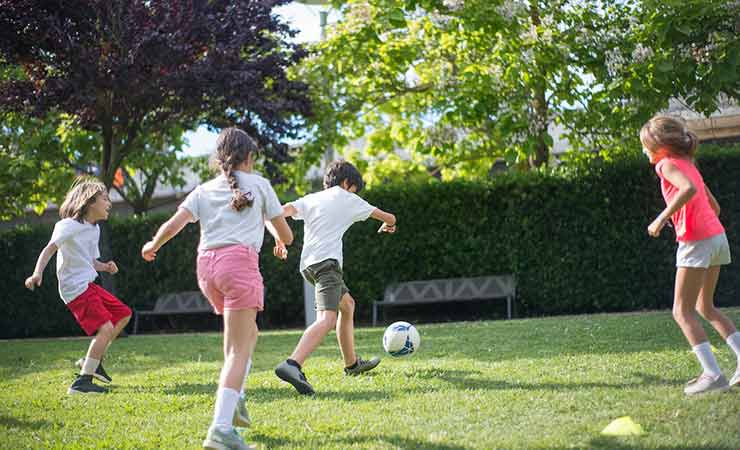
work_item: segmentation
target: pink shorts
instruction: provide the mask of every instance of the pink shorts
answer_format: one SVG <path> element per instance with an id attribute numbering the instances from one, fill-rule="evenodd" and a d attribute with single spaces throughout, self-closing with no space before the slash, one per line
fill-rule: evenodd
<path id="1" fill-rule="evenodd" d="M 263 281 L 259 268 L 259 256 L 257 251 L 250 246 L 238 245 L 232 245 L 198 252 L 197 261 L 197 276 L 200 289 L 212 305 L 216 314 L 223 314 L 223 310 L 232 310 L 255 309 L 262 312 L 264 301 L 264 290 Z"/>
<path id="2" fill-rule="evenodd" d="M 114 325 L 124 318 L 131 316 L 132 312 L 130 308 L 113 295 L 101 287 L 93 283 L 89 283 L 87 290 L 78 296 L 67 305 L 79 324 L 83 329 L 87 335 L 93 335 L 101 326 L 110 321 Z"/>

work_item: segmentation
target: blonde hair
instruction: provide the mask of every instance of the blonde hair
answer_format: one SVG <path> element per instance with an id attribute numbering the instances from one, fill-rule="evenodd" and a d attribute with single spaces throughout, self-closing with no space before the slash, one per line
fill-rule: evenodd
<path id="1" fill-rule="evenodd" d="M 71 188 L 67 193 L 59 211 L 60 218 L 72 218 L 83 223 L 83 219 L 90 205 L 95 202 L 97 195 L 108 192 L 106 186 L 96 178 L 89 176 L 80 176 L 74 182 Z"/>
<path id="2" fill-rule="evenodd" d="M 246 132 L 234 127 L 222 129 L 217 139 L 217 147 L 213 159 L 213 164 L 220 168 L 226 177 L 233 193 L 233 197 L 230 204 L 233 209 L 237 211 L 241 211 L 246 207 L 252 207 L 254 200 L 254 195 L 250 192 L 243 192 L 239 189 L 238 182 L 234 172 L 239 165 L 248 159 L 250 153 L 256 153 L 260 150 L 257 144 Z"/>
<path id="3" fill-rule="evenodd" d="M 660 115 L 654 117 L 644 124 L 640 132 L 640 138 L 641 142 L 650 152 L 658 154 L 661 156 L 668 156 L 660 153 L 667 153 L 672 156 L 676 156 L 693 158 L 695 154 L 698 144 L 698 138 L 695 133 L 687 129 L 684 119 L 666 115 Z"/>

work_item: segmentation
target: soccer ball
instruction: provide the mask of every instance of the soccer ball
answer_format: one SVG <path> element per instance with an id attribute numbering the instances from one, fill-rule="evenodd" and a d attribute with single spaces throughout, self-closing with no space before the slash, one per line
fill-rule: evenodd
<path id="1" fill-rule="evenodd" d="M 420 335 L 414 326 L 407 322 L 399 321 L 388 326 L 383 336 L 383 346 L 386 352 L 395 357 L 409 355 L 415 352 L 420 347 Z"/>

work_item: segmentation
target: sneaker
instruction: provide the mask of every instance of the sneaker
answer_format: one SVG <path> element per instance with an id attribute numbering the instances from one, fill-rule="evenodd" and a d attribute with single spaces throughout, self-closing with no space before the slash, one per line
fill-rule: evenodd
<path id="1" fill-rule="evenodd" d="M 92 375 L 79 375 L 68 390 L 68 394 L 97 394 L 106 393 L 107 389 L 100 386 L 95 385 L 92 381 Z"/>
<path id="2" fill-rule="evenodd" d="M 355 365 L 351 367 L 345 367 L 344 371 L 346 375 L 355 376 L 373 369 L 380 363 L 380 359 L 376 357 L 369 360 L 364 360 L 358 356 Z"/>
<path id="3" fill-rule="evenodd" d="M 731 387 L 735 386 L 740 387 L 740 363 L 739 363 L 735 373 L 729 382 L 730 387 Z"/>
<path id="4" fill-rule="evenodd" d="M 102 360 L 98 366 L 93 376 L 100 381 L 106 383 L 112 383 L 112 378 L 107 374 L 102 365 Z M 84 358 L 80 358 L 75 364 L 78 368 L 82 369 L 84 362 Z"/>
<path id="5" fill-rule="evenodd" d="M 253 446 L 247 445 L 235 429 L 225 432 L 215 427 L 210 427 L 208 431 L 207 436 L 202 445 L 204 449 L 227 450 L 246 450 L 257 449 Z"/>
<path id="6" fill-rule="evenodd" d="M 233 426 L 238 427 L 244 427 L 246 428 L 251 426 L 251 422 L 246 405 L 246 399 L 244 395 L 241 395 L 238 400 L 235 410 L 233 420 Z"/>
<path id="7" fill-rule="evenodd" d="M 285 361 L 276 366 L 275 373 L 280 379 L 289 383 L 302 395 L 313 395 L 315 391 L 307 380 L 301 369 L 290 364 L 286 361 Z"/>
<path id="8" fill-rule="evenodd" d="M 684 390 L 686 395 L 693 395 L 706 393 L 714 391 L 721 392 L 729 389 L 729 385 L 725 376 L 721 374 L 715 378 L 706 374 L 702 374 L 697 378 L 690 380 Z"/>

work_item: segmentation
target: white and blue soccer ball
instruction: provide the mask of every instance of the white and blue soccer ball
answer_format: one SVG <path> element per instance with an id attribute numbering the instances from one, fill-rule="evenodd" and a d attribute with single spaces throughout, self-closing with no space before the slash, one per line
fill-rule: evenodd
<path id="1" fill-rule="evenodd" d="M 386 352 L 395 357 L 404 356 L 409 355 L 417 351 L 420 345 L 420 335 L 414 326 L 407 322 L 399 321 L 388 326 L 383 336 L 383 346 Z"/>

